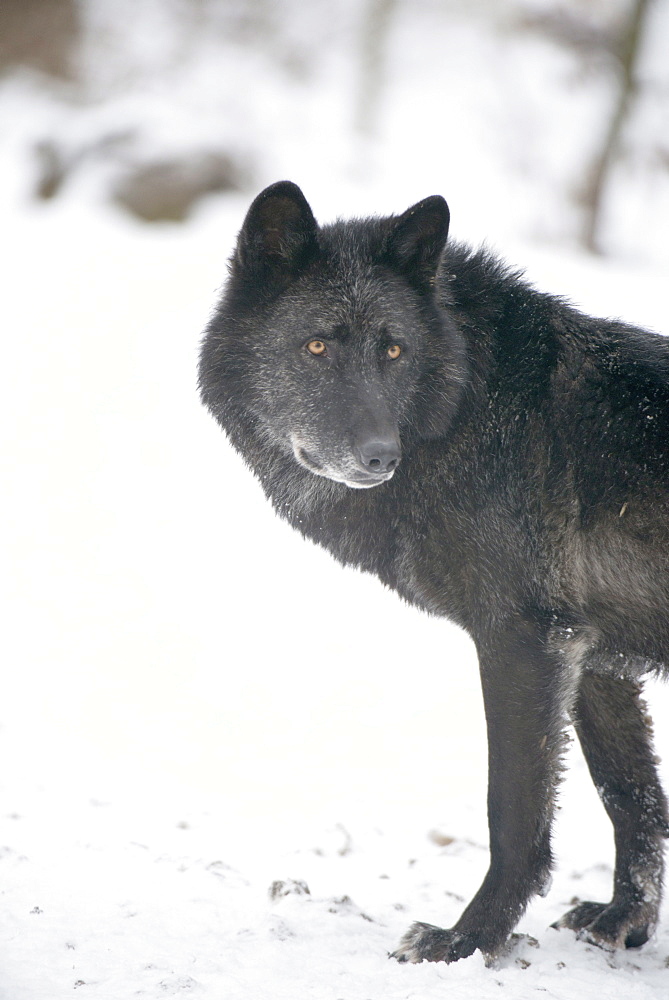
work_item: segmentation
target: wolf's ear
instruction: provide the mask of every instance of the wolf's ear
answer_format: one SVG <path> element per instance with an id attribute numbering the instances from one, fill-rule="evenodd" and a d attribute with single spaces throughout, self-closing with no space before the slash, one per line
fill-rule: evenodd
<path id="1" fill-rule="evenodd" d="M 270 186 L 261 192 L 251 204 L 239 235 L 236 249 L 232 262 L 233 273 L 246 272 L 274 286 L 283 286 L 289 283 L 317 251 L 317 224 L 310 207 L 299 187 L 290 181 L 281 181 Z"/>
<path id="2" fill-rule="evenodd" d="M 414 283 L 422 287 L 432 284 L 448 234 L 450 215 L 447 203 L 443 197 L 436 195 L 427 198 L 411 207 L 396 220 L 387 238 L 384 256 L 390 265 L 404 274 Z"/>

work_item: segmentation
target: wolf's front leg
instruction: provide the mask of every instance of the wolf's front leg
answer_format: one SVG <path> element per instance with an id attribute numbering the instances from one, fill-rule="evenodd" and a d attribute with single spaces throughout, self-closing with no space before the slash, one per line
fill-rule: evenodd
<path id="1" fill-rule="evenodd" d="M 528 620 L 518 622 L 516 628 L 478 642 L 478 647 L 488 735 L 489 765 L 488 812 L 490 838 L 490 866 L 481 887 L 456 924 L 449 930 L 426 924 L 414 924 L 401 941 L 393 956 L 402 962 L 455 961 L 480 949 L 487 957 L 498 954 L 534 894 L 543 892 L 549 883 L 551 864 L 550 833 L 555 789 L 560 770 L 560 758 L 564 743 L 565 714 L 572 684 L 569 672 L 547 648 L 545 632 Z"/>

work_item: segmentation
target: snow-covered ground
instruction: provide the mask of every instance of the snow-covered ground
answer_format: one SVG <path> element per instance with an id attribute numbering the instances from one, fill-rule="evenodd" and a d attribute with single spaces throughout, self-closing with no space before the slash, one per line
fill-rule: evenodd
<path id="1" fill-rule="evenodd" d="M 0 1000 L 60 1000 L 76 993 L 95 1000 L 189 996 L 220 1000 L 415 1000 L 548 996 L 568 1000 L 665 998 L 669 990 L 669 911 L 655 939 L 640 951 L 612 957 L 549 927 L 575 897 L 603 899 L 609 895 L 613 849 L 609 825 L 576 750 L 563 791 L 556 832 L 557 871 L 550 896 L 533 902 L 518 929 L 534 937 L 489 970 L 479 954 L 454 965 L 401 966 L 386 957 L 412 919 L 450 925 L 479 884 L 487 863 L 485 735 L 474 651 L 457 628 L 407 608 L 373 579 L 341 569 L 276 519 L 252 478 L 199 403 L 194 385 L 197 346 L 249 198 L 212 199 L 186 227 L 142 228 L 97 204 L 86 184 L 40 210 L 26 203 L 20 156 L 4 162 L 1 406 L 2 476 L 3 693 L 0 717 Z M 532 170 L 507 174 L 510 198 L 502 204 L 503 177 L 491 189 L 475 127 L 450 153 L 442 185 L 431 147 L 417 158 L 418 138 L 387 129 L 358 177 L 339 164 L 341 183 L 335 183 L 329 155 L 343 129 L 303 146 L 297 133 L 267 154 L 273 170 L 301 182 L 320 220 L 370 210 L 402 210 L 413 200 L 439 190 L 450 199 L 456 238 L 487 238 L 544 289 L 565 294 L 585 309 L 669 331 L 663 217 L 646 230 L 648 253 L 595 260 L 545 238 L 561 226 Z M 404 70 L 414 89 L 394 83 L 398 114 L 415 124 L 421 62 L 414 55 Z M 669 697 L 655 683 L 648 688 L 660 754 L 669 759 Z M 533 209 L 544 243 L 527 242 Z M 452 129 L 467 131 L 467 112 L 460 107 Z M 466 62 L 466 46 L 455 46 L 457 61 Z M 514 228 L 514 203 L 524 222 Z"/>

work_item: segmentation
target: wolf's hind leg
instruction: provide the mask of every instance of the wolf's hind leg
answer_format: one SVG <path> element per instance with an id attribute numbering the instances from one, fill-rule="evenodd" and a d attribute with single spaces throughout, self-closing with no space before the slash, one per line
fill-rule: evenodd
<path id="1" fill-rule="evenodd" d="M 669 835 L 666 798 L 660 783 L 653 753 L 650 723 L 641 696 L 641 686 L 629 680 L 586 671 L 582 676 L 573 710 L 573 720 L 592 778 L 614 827 L 616 855 L 613 894 L 610 904 L 583 902 L 564 915 L 554 926 L 571 928 L 592 942 L 607 948 L 640 946 L 646 942 L 656 926 L 661 898 L 664 863 L 664 838 Z"/>

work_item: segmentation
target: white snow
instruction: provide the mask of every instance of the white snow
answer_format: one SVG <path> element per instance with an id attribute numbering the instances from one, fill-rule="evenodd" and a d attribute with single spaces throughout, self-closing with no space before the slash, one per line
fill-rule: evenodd
<path id="1" fill-rule="evenodd" d="M 613 851 L 611 831 L 579 754 L 574 751 L 557 819 L 555 880 L 548 898 L 534 900 L 517 929 L 534 937 L 490 970 L 478 954 L 453 965 L 400 966 L 386 957 L 412 919 L 452 924 L 479 884 L 487 863 L 485 735 L 474 651 L 456 627 L 410 610 L 371 578 L 345 571 L 275 518 L 253 479 L 198 402 L 195 387 L 196 349 L 249 197 L 212 199 L 188 226 L 142 228 L 101 206 L 89 176 L 45 208 L 28 204 L 21 157 L 32 125 L 24 111 L 50 116 L 36 96 L 18 88 L 2 112 L 20 114 L 2 173 L 4 272 L 0 398 L 2 436 L 3 694 L 0 707 L 0 1000 L 59 1000 L 74 994 L 97 1000 L 183 996 L 231 1000 L 365 1000 L 528 997 L 664 999 L 669 987 L 669 912 L 645 948 L 614 957 L 549 928 L 574 897 L 608 899 Z M 493 88 L 454 109 L 452 150 L 402 140 L 402 122 L 431 119 L 434 107 L 417 114 L 416 93 L 429 85 L 417 41 L 391 88 L 381 130 L 359 175 L 341 164 L 352 147 L 341 113 L 323 148 L 294 120 L 282 145 L 274 124 L 270 168 L 301 183 L 320 220 L 365 211 L 405 209 L 412 199 L 441 190 L 450 200 L 457 239 L 487 238 L 543 288 L 566 295 L 586 309 L 669 331 L 662 215 L 648 229 L 647 253 L 595 260 L 547 237 L 561 233 L 560 212 L 545 201 L 553 179 L 534 162 L 517 172 L 480 138 L 487 124 L 472 115 Z M 660 755 L 669 753 L 669 701 L 663 687 L 648 685 Z M 549 59 L 542 48 L 528 63 L 550 97 L 565 58 Z M 465 65 L 472 29 L 455 25 L 454 59 Z M 333 93 L 325 84 L 309 97 L 315 114 L 320 92 L 327 108 Z M 271 901 L 268 890 L 278 880 L 290 891 Z M 149 117 L 155 92 L 135 112 Z M 530 242 L 533 215 L 543 243 Z M 536 94 L 537 123 L 547 126 Z M 484 57 L 499 58 L 482 38 Z M 340 139 L 339 162 L 327 158 Z"/>

